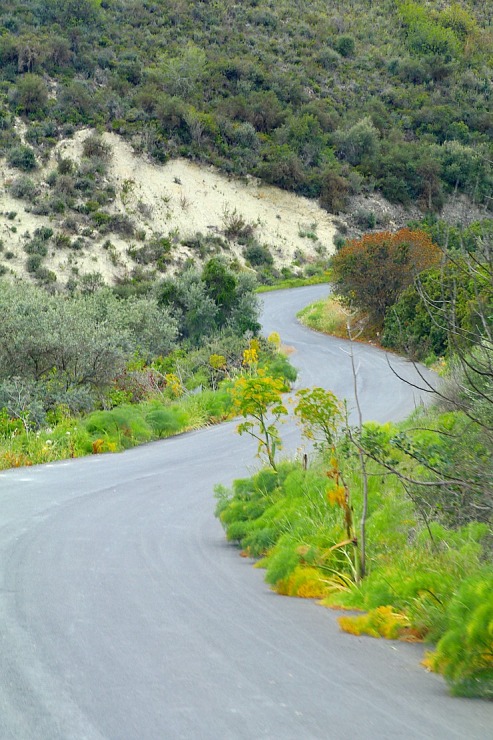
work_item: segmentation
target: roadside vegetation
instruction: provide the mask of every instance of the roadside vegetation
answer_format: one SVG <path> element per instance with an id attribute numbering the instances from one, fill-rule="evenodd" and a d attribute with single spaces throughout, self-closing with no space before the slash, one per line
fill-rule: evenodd
<path id="1" fill-rule="evenodd" d="M 234 274 L 220 259 L 209 260 L 201 271 L 191 269 L 174 279 L 167 279 L 153 285 L 144 296 L 106 288 L 60 296 L 26 283 L 0 282 L 0 468 L 35 464 L 68 457 L 122 450 L 131 446 L 223 420 L 231 415 L 232 403 L 228 389 L 235 377 L 245 371 L 245 353 L 256 351 L 258 368 L 268 367 L 270 376 L 293 380 L 293 370 L 279 350 L 279 343 L 256 338 L 259 329 L 257 301 L 251 276 Z"/>
<path id="2" fill-rule="evenodd" d="M 493 549 L 493 338 L 492 334 L 493 274 L 491 231 L 487 222 L 463 232 L 447 234 L 437 222 L 422 228 L 370 235 L 344 245 L 331 263 L 336 298 L 301 312 L 309 326 L 358 339 L 362 332 L 415 357 L 441 360 L 444 380 L 433 395 L 434 403 L 399 424 L 349 423 L 344 404 L 322 388 L 299 390 L 295 410 L 306 436 L 314 442 L 319 454 L 307 469 L 306 461 L 267 458 L 269 465 L 250 478 L 235 481 L 232 488 L 217 487 L 217 513 L 229 538 L 266 570 L 266 580 L 280 594 L 319 599 L 325 606 L 362 611 L 361 615 L 339 617 L 340 627 L 350 633 L 429 642 L 436 648 L 425 657 L 426 668 L 443 673 L 454 695 L 493 698 Z M 261 439 L 265 436 L 258 413 L 249 420 Z M 265 396 L 265 413 L 280 400 Z M 269 430 L 270 438 L 276 440 L 277 429 Z M 358 383 L 357 367 L 353 367 L 356 388 Z"/>

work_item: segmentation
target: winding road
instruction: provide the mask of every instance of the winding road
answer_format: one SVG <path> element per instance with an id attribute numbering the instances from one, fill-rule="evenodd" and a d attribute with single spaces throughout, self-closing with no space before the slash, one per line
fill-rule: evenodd
<path id="1" fill-rule="evenodd" d="M 26 739 L 205 740 L 272 738 L 276 740 L 436 738 L 469 740 L 493 738 L 493 704 L 449 698 L 442 678 L 426 673 L 419 665 L 422 646 L 352 637 L 338 631 L 335 614 L 310 601 L 278 597 L 265 586 L 262 574 L 225 542 L 223 532 L 213 515 L 213 485 L 219 482 L 228 483 L 256 467 L 253 446 L 228 423 L 113 455 L 92 457 L 0 473 L 0 738 Z M 299 385 L 323 384 L 342 396 L 352 396 L 352 379 L 346 343 L 315 334 L 295 323 L 297 309 L 328 291 L 324 286 L 266 295 L 263 322 L 267 333 L 274 329 L 294 348 L 293 361 L 300 369 Z M 381 351 L 358 344 L 355 349 L 364 418 L 383 420 L 403 417 L 421 400 L 418 391 L 398 380 Z M 286 448 L 295 449 L 299 443 L 293 426 L 287 425 Z M 392 358 L 397 371 L 411 377 L 414 368 L 398 358 Z"/>

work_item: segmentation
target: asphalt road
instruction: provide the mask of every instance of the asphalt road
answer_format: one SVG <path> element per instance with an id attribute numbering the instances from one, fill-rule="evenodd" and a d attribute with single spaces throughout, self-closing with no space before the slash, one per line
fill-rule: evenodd
<path id="1" fill-rule="evenodd" d="M 0 738 L 41 739 L 73 738 L 152 739 L 300 739 L 493 738 L 493 704 L 449 698 L 442 678 L 426 673 L 419 665 L 421 646 L 352 637 L 339 632 L 335 614 L 309 601 L 278 597 L 264 585 L 262 574 L 225 542 L 221 527 L 213 516 L 213 485 L 245 474 L 255 466 L 253 445 L 236 435 L 234 422 L 141 447 L 118 455 L 99 456 L 0 473 Z M 323 287 L 266 295 L 265 330 L 276 329 L 295 350 L 293 357 L 301 372 L 300 385 L 322 384 L 348 396 L 352 386 L 346 344 L 310 333 L 292 320 L 296 309 L 324 292 Z M 420 400 L 416 391 L 398 381 L 380 352 L 361 346 L 356 348 L 359 382 L 365 418 L 400 418 Z M 287 447 L 297 447 L 295 433 L 288 428 Z M 396 359 L 399 371 L 412 372 L 412 368 Z"/>

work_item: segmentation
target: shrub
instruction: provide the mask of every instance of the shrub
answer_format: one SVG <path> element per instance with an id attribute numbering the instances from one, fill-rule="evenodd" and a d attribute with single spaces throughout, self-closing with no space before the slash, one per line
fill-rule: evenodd
<path id="1" fill-rule="evenodd" d="M 57 281 L 57 277 L 56 273 L 41 265 L 35 272 L 35 277 L 38 283 L 45 286 L 56 282 Z"/>
<path id="2" fill-rule="evenodd" d="M 48 92 L 46 84 L 42 78 L 32 73 L 28 73 L 19 78 L 13 93 L 14 100 L 19 110 L 28 115 L 34 114 L 41 115 L 44 113 L 44 109 L 48 101 Z"/>
<path id="3" fill-rule="evenodd" d="M 96 134 L 92 134 L 84 140 L 83 147 L 83 155 L 88 158 L 93 159 L 100 159 L 106 161 L 110 158 L 111 153 L 111 149 L 110 145 L 104 142 L 101 136 Z"/>
<path id="4" fill-rule="evenodd" d="M 36 273 L 42 265 L 43 256 L 39 254 L 31 254 L 26 261 L 26 268 L 28 272 L 32 273 Z"/>
<path id="5" fill-rule="evenodd" d="M 348 35 L 341 35 L 336 41 L 334 45 L 335 49 L 341 56 L 345 57 L 349 57 L 353 55 L 355 50 L 355 41 L 353 37 Z"/>
<path id="6" fill-rule="evenodd" d="M 113 214 L 110 218 L 108 224 L 108 230 L 121 235 L 122 236 L 132 236 L 135 232 L 135 225 L 133 221 L 130 217 L 125 214 Z"/>
<path id="7" fill-rule="evenodd" d="M 8 162 L 10 166 L 25 171 L 33 171 L 36 167 L 36 160 L 34 151 L 31 147 L 25 146 L 17 146 L 10 150 L 8 154 Z"/>
<path id="8" fill-rule="evenodd" d="M 10 187 L 10 192 L 14 197 L 22 199 L 32 200 L 37 193 L 37 188 L 33 180 L 29 177 L 25 175 L 22 175 L 14 179 Z"/>
<path id="9" fill-rule="evenodd" d="M 329 171 L 323 176 L 319 200 L 320 206 L 331 213 L 337 213 L 346 209 L 350 188 L 350 184 L 348 179 L 333 171 Z"/>
<path id="10" fill-rule="evenodd" d="M 110 411 L 102 411 L 94 412 L 85 420 L 84 426 L 95 441 L 99 439 L 111 441 L 120 447 L 126 448 L 151 439 L 152 435 L 151 428 L 146 421 L 138 407 L 125 405 L 114 408 Z"/>
<path id="11" fill-rule="evenodd" d="M 236 241 L 249 238 L 253 236 L 254 227 L 248 223 L 235 207 L 231 212 L 227 207 L 223 214 L 223 226 L 224 234 L 227 239 Z"/>
<path id="12" fill-rule="evenodd" d="M 384 637 L 388 639 L 397 639 L 407 634 L 409 627 L 409 621 L 406 616 L 397 612 L 391 606 L 381 606 L 371 610 L 366 615 L 338 617 L 338 622 L 342 630 L 351 634 L 358 635 L 365 634 L 374 637 Z"/>
<path id="13" fill-rule="evenodd" d="M 493 699 L 493 573 L 488 569 L 463 582 L 452 599 L 447 610 L 448 625 L 445 634 L 438 643 L 436 651 L 429 659 L 429 664 L 444 675 L 454 695 L 471 697 L 476 696 Z"/>
<path id="14" fill-rule="evenodd" d="M 148 412 L 145 417 L 146 421 L 157 436 L 162 437 L 170 436 L 179 432 L 187 426 L 188 416 L 184 410 L 179 407 L 157 407 Z"/>
<path id="15" fill-rule="evenodd" d="M 40 239 L 34 238 L 26 243 L 24 247 L 24 251 L 28 254 L 33 255 L 39 255 L 43 257 L 47 256 L 48 249 L 46 243 Z"/>
<path id="16" fill-rule="evenodd" d="M 353 165 L 359 165 L 364 158 L 372 157 L 377 151 L 379 137 L 379 133 L 370 118 L 366 117 L 361 120 L 348 129 L 339 130 L 334 133 L 334 140 L 337 150 L 338 155 L 346 160 Z"/>
<path id="17" fill-rule="evenodd" d="M 58 173 L 61 175 L 69 175 L 73 174 L 75 167 L 73 160 L 67 157 L 63 157 L 58 160 L 57 167 Z"/>
<path id="18" fill-rule="evenodd" d="M 274 261 L 273 257 L 268 247 L 259 244 L 255 242 L 245 248 L 243 253 L 245 258 L 252 266 L 267 265 L 272 265 Z"/>
<path id="19" fill-rule="evenodd" d="M 382 325 L 387 308 L 395 303 L 402 291 L 413 282 L 416 274 L 440 262 L 441 252 L 433 243 L 425 231 L 402 229 L 394 233 L 384 232 L 364 235 L 361 239 L 350 241 L 335 254 L 332 260 L 333 277 L 336 287 L 344 298 L 353 302 L 356 307 L 368 313 L 372 322 L 378 327 Z"/>

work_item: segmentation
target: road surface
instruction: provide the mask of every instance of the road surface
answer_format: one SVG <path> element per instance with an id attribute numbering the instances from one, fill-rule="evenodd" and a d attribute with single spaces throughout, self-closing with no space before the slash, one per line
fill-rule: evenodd
<path id="1" fill-rule="evenodd" d="M 342 634 L 338 629 L 335 614 L 309 601 L 281 597 L 268 590 L 261 573 L 225 542 L 221 527 L 214 517 L 213 485 L 249 473 L 257 464 L 250 440 L 236 435 L 233 422 L 113 455 L 97 456 L 0 473 L 0 738 L 152 740 L 196 739 L 351 740 L 411 738 L 478 739 L 493 738 L 493 707 L 490 703 L 449 698 L 442 678 L 426 673 L 419 665 L 422 647 Z M 294 322 L 295 311 L 327 290 L 324 286 L 266 295 L 264 321 L 267 333 L 275 328 L 294 350 L 293 359 L 300 369 L 300 385 L 323 384 L 344 396 L 352 393 L 346 344 L 310 332 Z M 398 381 L 380 352 L 360 345 L 357 349 L 358 380 L 365 418 L 401 418 L 420 400 L 416 391 Z M 287 446 L 297 446 L 293 431 L 288 430 Z M 412 372 L 408 364 L 395 360 L 401 371 Z"/>

